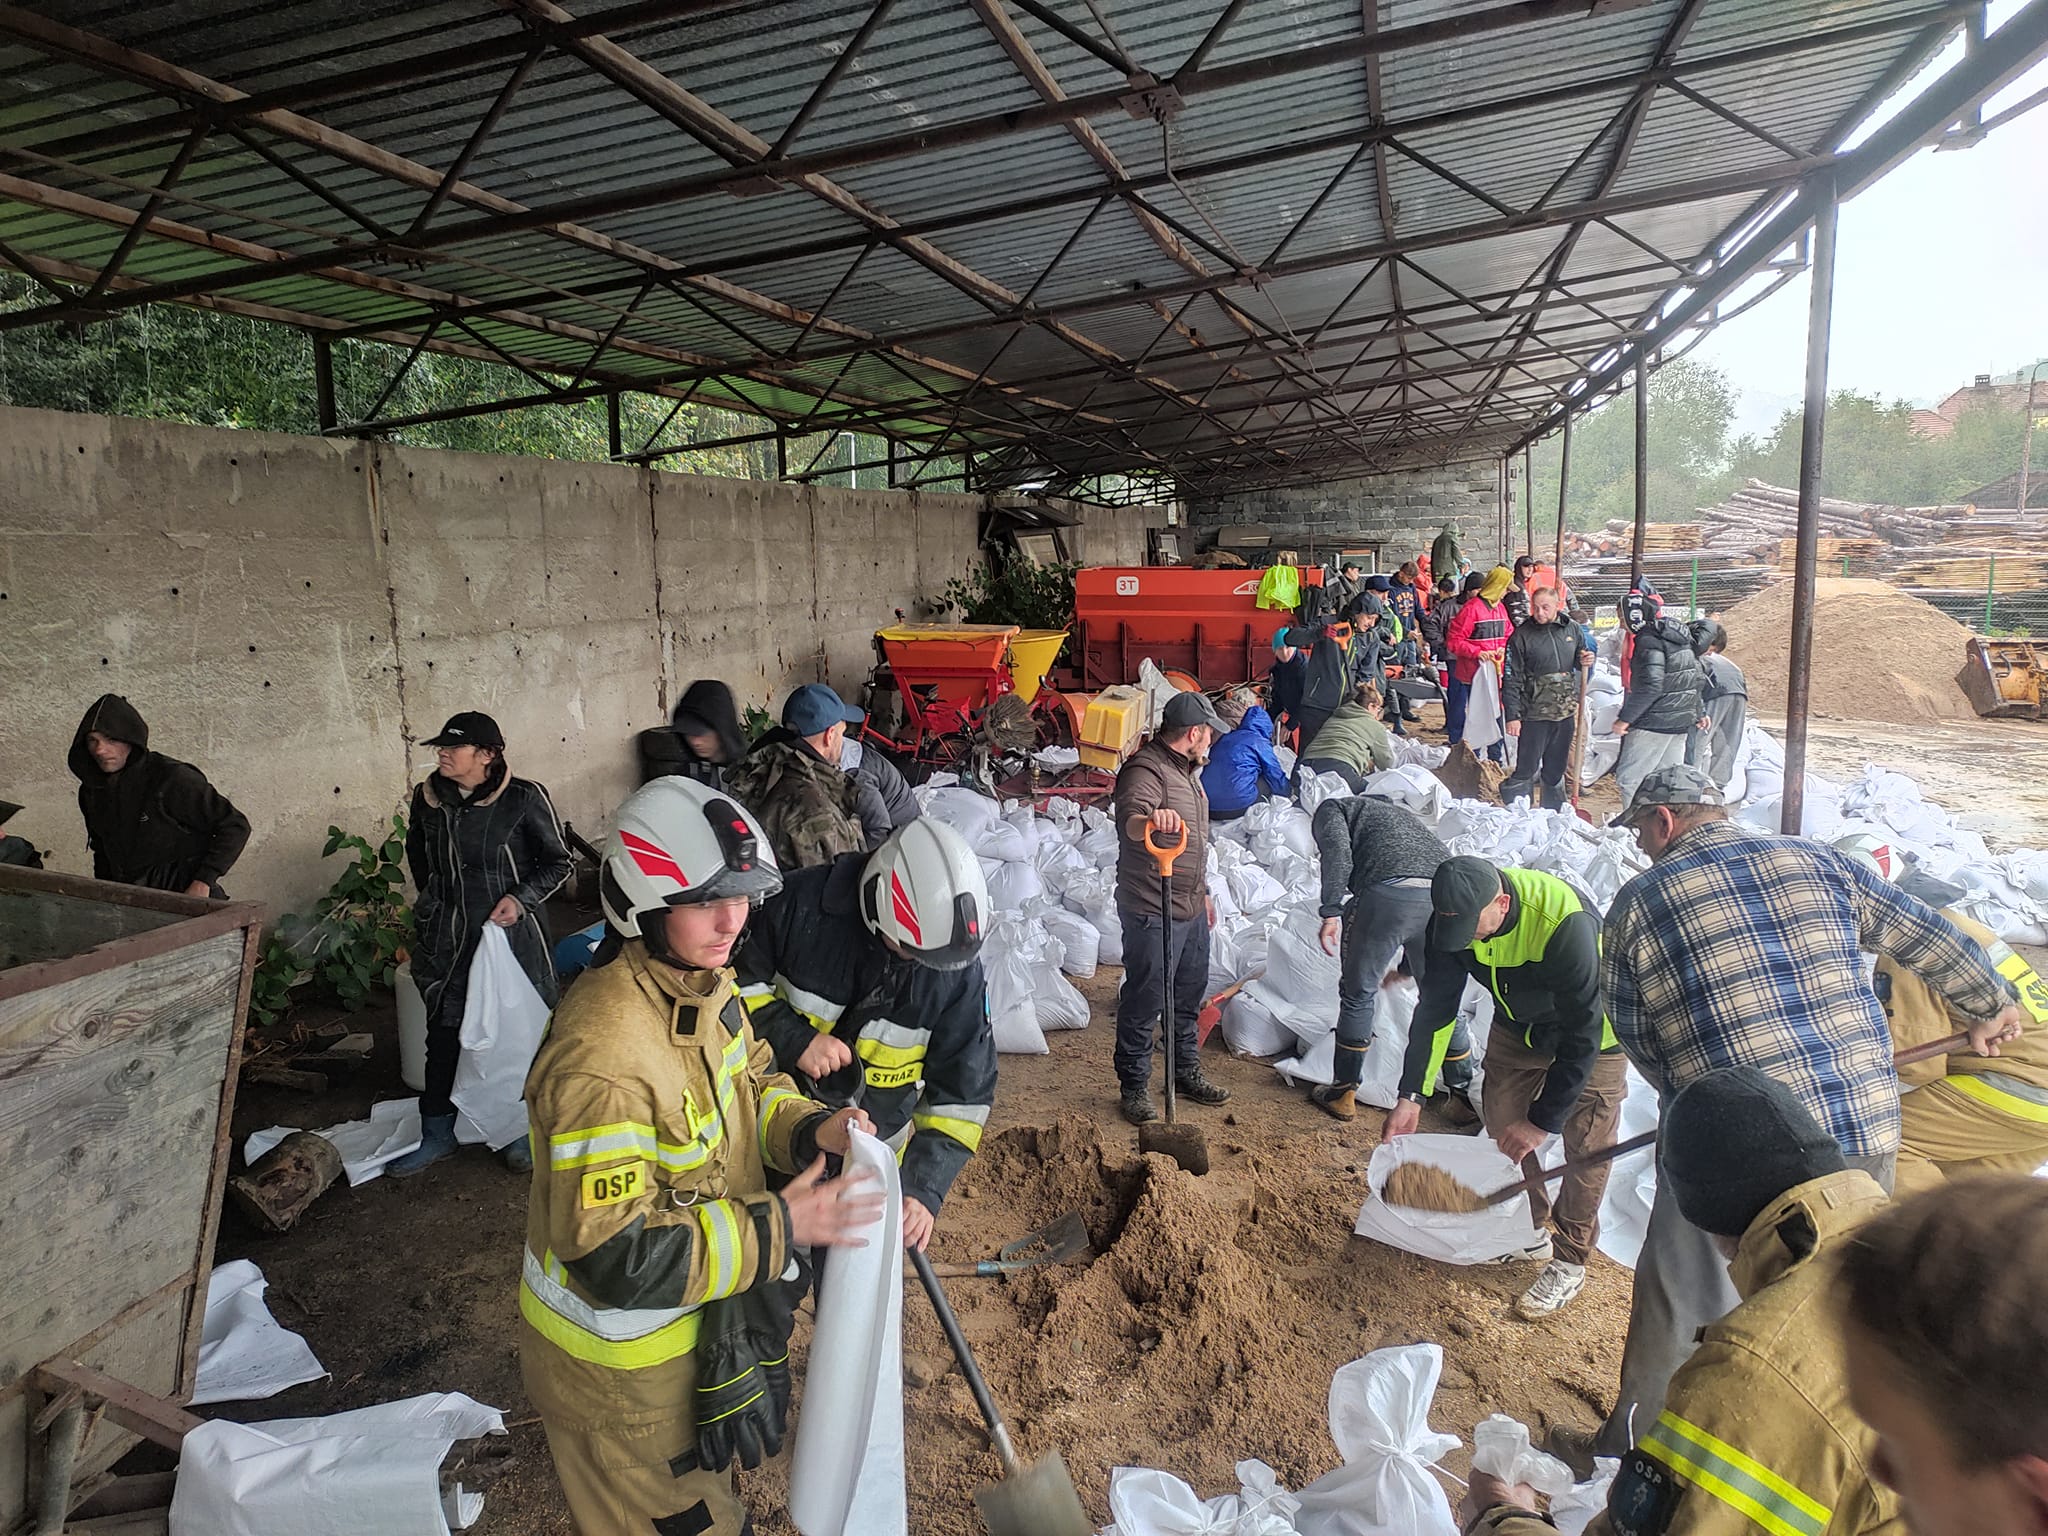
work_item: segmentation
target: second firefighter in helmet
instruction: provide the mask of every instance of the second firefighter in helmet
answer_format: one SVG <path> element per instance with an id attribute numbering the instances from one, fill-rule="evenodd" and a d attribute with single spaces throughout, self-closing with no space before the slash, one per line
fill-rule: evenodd
<path id="1" fill-rule="evenodd" d="M 736 962 L 755 1031 L 774 1048 L 776 1064 L 829 1103 L 859 1102 L 901 1159 L 905 1244 L 924 1247 L 951 1182 L 981 1143 L 998 1073 L 979 953 L 989 918 L 989 895 L 979 861 L 957 830 L 922 817 L 896 830 L 871 855 L 847 854 L 826 865 L 791 872 L 781 893 L 765 903 Z"/>
<path id="2" fill-rule="evenodd" d="M 859 1109 L 832 1110 L 801 1095 L 750 1028 L 728 964 L 756 904 L 782 884 L 758 824 L 739 806 L 700 783 L 667 776 L 647 784 L 620 807 L 600 880 L 608 932 L 595 965 L 578 978 L 555 1011 L 525 1084 L 535 1163 L 520 1295 L 522 1379 L 543 1423 L 577 1529 L 585 1536 L 643 1536 L 672 1529 L 737 1536 L 748 1518 L 732 1490 L 731 1461 L 752 1467 L 779 1448 L 789 1395 L 787 1352 L 797 1248 L 857 1244 L 880 1213 L 880 1194 L 852 1178 L 823 1181 L 824 1153 L 845 1154 L 868 1118 Z M 779 1192 L 769 1188 L 769 1170 L 788 1177 Z"/>

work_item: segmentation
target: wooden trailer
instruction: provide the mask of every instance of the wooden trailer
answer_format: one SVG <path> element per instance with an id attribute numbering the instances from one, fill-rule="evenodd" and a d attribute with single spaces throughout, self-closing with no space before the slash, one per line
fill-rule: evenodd
<path id="1" fill-rule="evenodd" d="M 229 1157 L 230 1114 L 262 914 L 256 904 L 216 902 L 37 871 L 0 866 L 0 1245 L 8 1287 L 0 1296 L 0 1532 L 62 1530 L 68 1513 L 98 1493 L 105 1509 L 124 1503 L 105 1472 L 142 1435 L 173 1447 L 193 1419 L 178 1408 L 194 1387 L 211 1257 Z M 73 1531 L 115 1526 L 82 1519 Z"/>

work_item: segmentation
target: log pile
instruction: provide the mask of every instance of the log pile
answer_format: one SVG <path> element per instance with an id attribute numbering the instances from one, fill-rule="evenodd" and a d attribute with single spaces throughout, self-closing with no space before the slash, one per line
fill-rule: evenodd
<path id="1" fill-rule="evenodd" d="M 1823 536 L 1817 540 L 1817 568 L 1827 574 L 1857 577 L 1872 577 L 1878 574 L 1881 563 L 1893 547 L 1881 538 Z M 1791 575 L 1795 570 L 1797 541 L 1796 536 L 1778 539 L 1772 561 L 1779 574 Z"/>

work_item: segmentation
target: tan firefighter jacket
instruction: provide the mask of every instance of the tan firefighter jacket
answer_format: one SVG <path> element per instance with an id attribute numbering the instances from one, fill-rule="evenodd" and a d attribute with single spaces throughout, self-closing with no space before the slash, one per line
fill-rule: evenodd
<path id="1" fill-rule="evenodd" d="M 765 1169 L 796 1173 L 815 1155 L 815 1132 L 827 1110 L 799 1094 L 748 1026 L 729 970 L 684 973 L 653 961 L 635 940 L 613 962 L 580 975 L 557 1009 L 525 1082 L 535 1162 L 520 1294 L 525 1372 L 544 1412 L 570 1413 L 592 1428 L 665 1413 L 689 1421 L 696 1337 L 702 1305 L 783 1275 L 791 1256 L 787 1209 L 766 1186 Z"/>
<path id="2" fill-rule="evenodd" d="M 1861 1222 L 1884 1207 L 1886 1196 L 1869 1174 L 1848 1170 L 1795 1186 L 1763 1212 L 1745 1233 L 1729 1274 L 1744 1302 L 1702 1333 L 1702 1343 L 1671 1381 L 1663 1413 L 1638 1433 L 1610 1493 L 1608 1508 L 1586 1528 L 1591 1536 L 1905 1536 L 1898 1499 L 1869 1474 L 1876 1438 L 1850 1408 L 1827 1255 Z M 1488 1536 L 1541 1536 L 1549 1523 L 1525 1512 L 1496 1506 L 1472 1527 Z"/>
<path id="3" fill-rule="evenodd" d="M 1950 909 L 1941 915 L 1981 946 L 1995 969 L 2014 989 L 2027 1020 L 2021 1038 L 2001 1043 L 1998 1057 L 1979 1056 L 1969 1049 L 1902 1068 L 1899 1079 L 1909 1088 L 1945 1079 L 1950 1087 L 1999 1111 L 2039 1123 L 2048 1123 L 2048 983 L 1990 929 Z M 1881 956 L 1873 983 L 1890 1025 L 1895 1050 L 1919 1045 L 1948 1036 L 1971 1021 L 1953 1017 L 1942 998 L 1910 969 Z"/>

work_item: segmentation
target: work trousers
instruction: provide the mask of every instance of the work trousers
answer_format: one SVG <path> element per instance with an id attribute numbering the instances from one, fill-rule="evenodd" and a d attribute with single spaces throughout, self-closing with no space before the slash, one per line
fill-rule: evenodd
<path id="1" fill-rule="evenodd" d="M 542 1411 L 542 1419 L 550 1450 L 578 1536 L 751 1536 L 754 1528 L 736 1494 L 730 1469 L 715 1474 L 696 1469 L 676 1470 L 676 1448 L 688 1433 L 673 1423 L 591 1426 L 572 1416 Z M 684 1406 L 674 1418 L 686 1420 L 691 1410 Z"/>
<path id="2" fill-rule="evenodd" d="M 1936 1081 L 1902 1096 L 1902 1142 L 1898 1162 L 1897 1182 L 1901 1194 L 1918 1192 L 1938 1185 L 1946 1179 L 2001 1172 L 2031 1174 L 2048 1162 L 2048 1125 L 2003 1112 L 1956 1089 L 1950 1081 Z"/>
<path id="3" fill-rule="evenodd" d="M 1632 727 L 1623 738 L 1614 776 L 1624 811 L 1632 802 L 1636 791 L 1643 780 L 1661 768 L 1686 762 L 1689 732 L 1665 733 Z"/>
<path id="4" fill-rule="evenodd" d="M 1117 1001 L 1114 1064 L 1119 1083 L 1125 1089 L 1146 1086 L 1151 1075 L 1155 1020 L 1160 1019 L 1170 985 L 1173 1007 L 1174 1049 L 1178 1073 L 1184 1077 L 1198 1066 L 1196 1025 L 1205 1000 L 1209 972 L 1210 932 L 1205 912 L 1199 907 L 1190 919 L 1174 919 L 1168 939 L 1172 952 L 1163 954 L 1161 917 L 1136 914 L 1119 907 L 1125 965 Z"/>
<path id="5" fill-rule="evenodd" d="M 1445 730 L 1451 743 L 1456 745 L 1463 737 L 1471 691 L 1471 682 L 1458 680 L 1447 668 L 1445 683 Z"/>
<path id="6" fill-rule="evenodd" d="M 1503 804 L 1525 795 L 1549 809 L 1561 808 L 1568 798 L 1564 787 L 1576 721 L 1567 718 L 1559 720 L 1523 720 L 1517 741 L 1518 753 L 1514 771 L 1501 787 Z M 1541 784 L 1541 796 L 1531 795 L 1534 786 Z"/>
<path id="7" fill-rule="evenodd" d="M 1404 952 L 1411 972 L 1419 983 L 1424 973 L 1425 935 L 1434 910 L 1428 878 L 1378 883 L 1352 900 L 1343 917 L 1335 1073 L 1337 1086 L 1357 1086 L 1362 1080 L 1366 1056 L 1373 1034 L 1375 1005 L 1384 978 Z M 1470 1052 L 1469 1033 L 1462 1050 Z M 1461 1049 L 1454 1035 L 1453 1053 Z"/>
<path id="8" fill-rule="evenodd" d="M 1489 1135 L 1525 1118 L 1543 1088 L 1554 1058 L 1533 1050 L 1498 1018 L 1489 1036 L 1482 1087 L 1482 1118 Z M 1605 1161 L 1589 1167 L 1574 1168 L 1561 1177 L 1554 1202 L 1542 1183 L 1529 1191 L 1532 1221 L 1539 1230 L 1549 1223 L 1555 1235 L 1555 1257 L 1565 1262 L 1582 1266 L 1598 1241 L 1598 1216 L 1612 1164 Z M 1600 1054 L 1588 1083 L 1569 1112 L 1561 1133 L 1568 1161 L 1614 1143 L 1626 1088 L 1627 1057 L 1617 1049 Z M 1523 1161 L 1524 1175 L 1537 1176 L 1545 1165 L 1534 1152 Z"/>
<path id="9" fill-rule="evenodd" d="M 1727 1261 L 1711 1236 L 1684 1220 L 1661 1172 L 1644 1244 L 1636 1264 L 1630 1316 L 1616 1407 L 1596 1437 L 1596 1454 L 1620 1457 L 1656 1422 L 1672 1377 L 1696 1347 L 1699 1331 L 1730 1313 L 1741 1300 L 1729 1278 Z M 1847 1157 L 1848 1164 L 1871 1174 L 1889 1193 L 1893 1183 L 1895 1155 Z"/>

